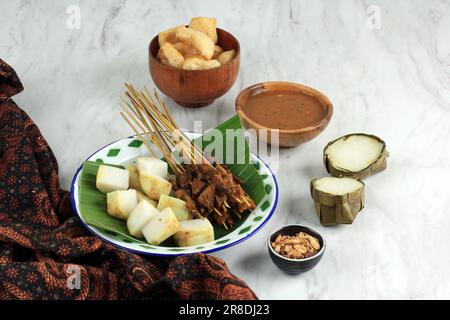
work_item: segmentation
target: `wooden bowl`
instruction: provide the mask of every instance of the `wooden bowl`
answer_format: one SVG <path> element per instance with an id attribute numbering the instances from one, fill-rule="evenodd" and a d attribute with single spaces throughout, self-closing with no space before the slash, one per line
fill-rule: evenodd
<path id="1" fill-rule="evenodd" d="M 294 147 L 311 140 L 320 134 L 327 126 L 332 116 L 333 110 L 333 106 L 327 97 L 319 91 L 301 84 L 289 82 L 266 82 L 253 85 L 241 91 L 236 100 L 236 110 L 240 117 L 244 127 L 248 129 L 254 129 L 258 134 L 261 129 L 267 130 L 267 135 L 258 135 L 258 137 L 268 144 L 277 144 L 281 147 Z M 315 98 L 320 102 L 320 106 L 324 109 L 324 117 L 318 122 L 306 127 L 300 127 L 293 129 L 279 129 L 269 128 L 254 121 L 245 113 L 245 105 L 252 96 L 272 90 L 292 90 L 306 94 Z M 272 142 L 271 136 L 274 134 L 274 130 L 278 130 L 279 139 L 278 144 L 276 141 Z M 274 113 L 274 118 L 278 115 Z"/>
<path id="2" fill-rule="evenodd" d="M 233 49 L 236 51 L 235 57 L 229 62 L 219 67 L 206 70 L 184 70 L 165 65 L 156 58 L 159 49 L 158 36 L 154 37 L 150 43 L 149 48 L 149 67 L 151 76 L 158 89 L 184 107 L 189 107 L 193 108 L 206 106 L 212 103 L 216 99 L 225 94 L 232 86 L 235 82 L 239 71 L 240 61 L 240 46 L 238 40 L 231 34 L 217 27 L 218 41 L 217 45 L 221 46 L 225 51 Z"/>

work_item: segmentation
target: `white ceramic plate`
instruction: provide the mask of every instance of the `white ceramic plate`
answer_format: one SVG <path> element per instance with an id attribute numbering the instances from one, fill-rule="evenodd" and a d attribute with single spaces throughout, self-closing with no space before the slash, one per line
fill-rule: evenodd
<path id="1" fill-rule="evenodd" d="M 264 181 L 267 194 L 266 196 L 238 228 L 226 235 L 211 242 L 197 246 L 187 247 L 170 247 L 156 246 L 139 242 L 133 242 L 119 234 L 115 234 L 86 224 L 79 206 L 79 186 L 82 168 L 83 165 L 80 166 L 73 178 L 71 189 L 71 199 L 73 208 L 84 225 L 93 233 L 104 240 L 122 249 L 145 255 L 166 256 L 172 256 L 202 252 L 207 253 L 224 249 L 237 244 L 249 238 L 253 235 L 270 219 L 276 208 L 278 199 L 278 187 L 276 179 L 270 168 L 260 159 L 255 155 L 251 153 L 251 159 L 256 165 Z M 112 143 L 100 149 L 93 154 L 86 160 L 95 161 L 102 161 L 106 163 L 122 165 L 133 162 L 137 157 L 150 155 L 144 144 L 134 136 L 132 136 Z M 200 135 L 190 132 L 185 132 L 190 138 L 194 138 Z"/>

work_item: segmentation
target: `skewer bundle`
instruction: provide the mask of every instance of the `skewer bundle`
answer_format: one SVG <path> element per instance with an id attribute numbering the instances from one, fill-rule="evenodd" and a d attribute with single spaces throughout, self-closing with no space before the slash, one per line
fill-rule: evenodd
<path id="1" fill-rule="evenodd" d="M 229 196 L 221 204 L 220 208 L 215 207 L 211 208 L 215 219 L 227 229 L 228 225 L 233 225 L 233 220 L 227 212 L 232 211 L 240 219 L 242 218 L 240 214 L 243 210 L 252 209 L 256 206 L 252 200 L 243 190 L 235 177 L 226 169 L 219 165 L 214 166 L 204 155 L 202 150 L 197 147 L 176 124 L 167 107 L 154 88 L 152 95 L 145 86 L 143 91 L 134 89 L 132 85 L 125 84 L 126 90 L 125 94 L 121 98 L 120 105 L 122 109 L 120 114 L 137 135 L 145 144 L 152 156 L 156 157 L 156 153 L 153 146 L 159 150 L 176 176 L 180 176 L 186 173 L 185 170 L 190 170 L 197 165 L 207 171 L 213 170 L 214 174 L 220 177 L 229 178 L 228 175 L 233 177 L 236 195 Z M 194 204 L 191 212 L 198 218 L 203 218 L 202 210 L 198 210 Z M 231 207 L 227 200 L 232 202 Z"/>

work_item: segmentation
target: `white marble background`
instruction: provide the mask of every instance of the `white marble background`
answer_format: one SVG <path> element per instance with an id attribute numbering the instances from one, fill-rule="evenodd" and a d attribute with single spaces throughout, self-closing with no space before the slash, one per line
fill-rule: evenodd
<path id="1" fill-rule="evenodd" d="M 271 80 L 286 80 L 308 84 L 326 93 L 335 107 L 334 117 L 326 131 L 315 140 L 298 148 L 281 151 L 282 170 L 277 174 L 281 191 L 279 207 L 273 218 L 256 236 L 237 246 L 216 254 L 225 260 L 232 271 L 247 282 L 261 298 L 288 299 L 387 299 L 450 298 L 450 200 L 449 193 L 450 167 L 450 4 L 449 0 L 433 1 L 312 1 L 75 1 L 22 1 L 0 0 L 0 57 L 14 66 L 26 89 L 15 100 L 31 115 L 52 147 L 59 162 L 62 187 L 68 188 L 74 171 L 86 157 L 103 145 L 130 134 L 130 130 L 118 116 L 118 98 L 125 80 L 137 85 L 152 85 L 147 63 L 147 46 L 150 39 L 160 30 L 189 21 L 190 17 L 201 15 L 218 17 L 219 26 L 235 34 L 242 46 L 242 64 L 238 80 L 230 92 L 209 107 L 197 110 L 185 109 L 168 102 L 175 117 L 184 128 L 192 128 L 193 120 L 203 120 L 206 129 L 234 114 L 234 99 L 241 89 L 257 82 Z M 326 174 L 320 159 L 322 148 L 329 140 L 353 131 L 373 133 L 385 139 L 391 154 L 388 170 L 367 180 L 367 206 L 353 225 L 324 228 L 319 225 L 308 191 L 309 179 Z M 328 246 L 322 262 L 311 272 L 298 276 L 286 276 L 273 265 L 266 250 L 265 241 L 271 229 L 287 223 L 302 223 L 318 228 L 326 238 Z M 81 30 L 71 30 L 66 27 L 67 7 L 73 3 L 81 8 Z M 381 20 L 380 29 L 368 29 L 366 9 L 372 5 L 379 6 Z"/>

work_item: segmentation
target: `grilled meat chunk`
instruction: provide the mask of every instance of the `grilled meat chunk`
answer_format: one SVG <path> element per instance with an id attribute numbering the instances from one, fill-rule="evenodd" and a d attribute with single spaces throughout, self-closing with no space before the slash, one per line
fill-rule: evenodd
<path id="1" fill-rule="evenodd" d="M 205 217 L 212 218 L 220 225 L 226 223 L 233 226 L 233 220 L 230 215 L 231 212 L 235 212 L 237 216 L 244 211 L 254 209 L 256 204 L 253 201 L 245 192 L 241 187 L 242 181 L 236 177 L 224 166 L 217 164 L 213 166 L 205 163 L 196 165 L 185 165 L 183 173 L 177 175 L 176 179 L 171 180 L 176 197 L 186 201 L 188 210 L 192 214 L 197 217 L 201 216 Z"/>
<path id="2" fill-rule="evenodd" d="M 206 211 L 210 214 L 214 207 L 215 187 L 215 185 L 214 184 L 210 184 L 204 189 L 198 197 L 197 199 L 200 204 L 208 210 Z"/>

